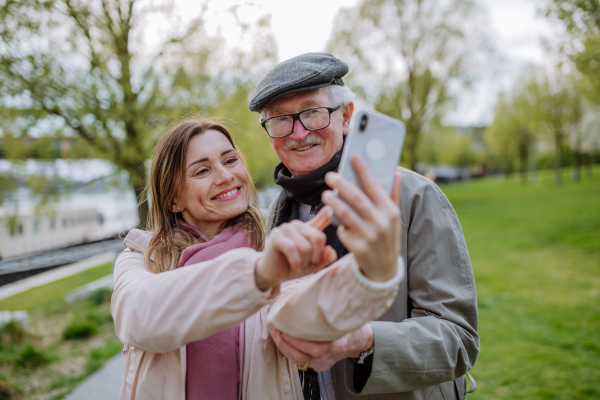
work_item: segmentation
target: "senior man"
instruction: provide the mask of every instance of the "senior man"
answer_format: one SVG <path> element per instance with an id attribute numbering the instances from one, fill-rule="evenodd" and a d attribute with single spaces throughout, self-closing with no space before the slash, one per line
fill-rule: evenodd
<path id="1" fill-rule="evenodd" d="M 331 205 L 344 227 L 329 226 L 326 230 L 328 244 L 332 245 L 340 257 L 351 251 L 359 266 L 369 263 L 395 263 L 405 269 L 405 279 L 391 308 L 379 319 L 335 342 L 308 342 L 274 330 L 272 336 L 280 352 L 301 367 L 308 366 L 308 371 L 300 372 L 305 399 L 343 400 L 366 394 L 371 399 L 463 399 L 466 391 L 465 375 L 474 365 L 479 349 L 475 282 L 463 234 L 455 212 L 443 193 L 435 184 L 415 172 L 402 168 L 400 214 L 396 203 L 370 182 L 370 173 L 364 161 L 356 157 L 352 161 L 365 192 L 335 174 L 354 108 L 354 94 L 344 85 L 342 78 L 348 71 L 348 65 L 326 53 L 308 53 L 280 63 L 265 76 L 252 95 L 248 108 L 261 114 L 261 123 L 281 161 L 274 171 L 275 182 L 284 189 L 269 208 L 268 229 L 294 219 L 307 221 L 325 204 Z M 336 187 L 348 203 L 343 202 L 329 190 Z M 390 277 L 367 276 L 383 285 Z M 398 194 L 400 182 L 397 175 L 394 189 Z"/>

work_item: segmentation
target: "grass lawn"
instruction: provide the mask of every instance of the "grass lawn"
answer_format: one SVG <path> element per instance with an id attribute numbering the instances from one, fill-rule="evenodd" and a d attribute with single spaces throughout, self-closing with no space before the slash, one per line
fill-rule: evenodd
<path id="1" fill-rule="evenodd" d="M 478 384 L 477 393 L 469 395 L 469 399 L 600 399 L 600 175 L 596 169 L 596 176 L 574 183 L 566 170 L 562 186 L 554 185 L 550 171 L 543 171 L 537 184 L 500 180 L 496 178 L 442 186 L 459 216 L 467 242 L 477 284 L 481 345 L 481 352 L 472 373 Z"/>
<path id="2" fill-rule="evenodd" d="M 61 399 L 75 388 L 77 384 L 99 368 L 111 357 L 120 351 L 122 345 L 116 337 L 110 310 L 110 291 L 100 289 L 89 299 L 80 300 L 70 304 L 63 300 L 64 295 L 72 290 L 111 273 L 113 263 L 108 263 L 33 289 L 0 301 L 0 310 L 27 310 L 29 314 L 29 326 L 26 330 L 14 325 L 0 329 L 0 399 L 56 400 Z"/>
<path id="3" fill-rule="evenodd" d="M 0 300 L 0 310 L 25 310 L 29 311 L 39 306 L 58 300 L 63 299 L 66 294 L 79 287 L 112 273 L 112 261 L 101 265 L 44 285 L 39 287 L 34 288 L 13 296 Z"/>

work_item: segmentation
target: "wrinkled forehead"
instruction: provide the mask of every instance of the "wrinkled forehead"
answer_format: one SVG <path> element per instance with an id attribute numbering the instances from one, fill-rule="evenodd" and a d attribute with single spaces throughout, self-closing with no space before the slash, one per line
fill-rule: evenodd
<path id="1" fill-rule="evenodd" d="M 279 115 L 296 113 L 311 108 L 326 106 L 331 106 L 329 96 L 323 87 L 318 89 L 308 90 L 291 93 L 282 96 L 271 103 L 264 110 L 264 118 L 270 118 Z"/>

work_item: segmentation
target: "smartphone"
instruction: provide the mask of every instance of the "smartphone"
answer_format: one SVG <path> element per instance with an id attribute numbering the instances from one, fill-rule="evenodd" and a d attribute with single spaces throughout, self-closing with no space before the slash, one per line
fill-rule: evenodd
<path id="1" fill-rule="evenodd" d="M 342 177 L 360 187 L 361 186 L 349 161 L 354 154 L 359 154 L 368 165 L 377 182 L 387 194 L 391 195 L 395 172 L 400 159 L 406 132 L 404 124 L 400 121 L 386 115 L 373 110 L 363 108 L 356 111 L 353 116 L 350 129 L 346 137 L 338 171 Z M 336 226 L 340 224 L 331 211 L 329 217 Z"/>

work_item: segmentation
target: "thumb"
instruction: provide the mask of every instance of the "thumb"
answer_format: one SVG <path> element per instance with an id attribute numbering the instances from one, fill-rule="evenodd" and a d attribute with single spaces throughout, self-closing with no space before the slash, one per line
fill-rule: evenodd
<path id="1" fill-rule="evenodd" d="M 333 247 L 329 245 L 326 245 L 322 250 L 322 261 L 324 266 L 328 266 L 329 265 L 337 260 L 337 254 Z"/>

